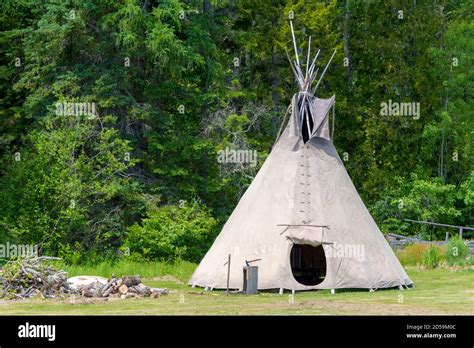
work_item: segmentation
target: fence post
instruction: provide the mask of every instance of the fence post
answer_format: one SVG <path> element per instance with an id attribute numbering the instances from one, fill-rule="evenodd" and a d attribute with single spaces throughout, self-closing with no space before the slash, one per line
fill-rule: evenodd
<path id="1" fill-rule="evenodd" d="M 459 234 L 461 241 L 463 237 L 463 229 L 461 226 L 459 229 Z"/>
<path id="2" fill-rule="evenodd" d="M 226 295 L 229 295 L 230 275 L 231 259 L 231 254 L 228 255 L 228 259 L 227 266 L 228 266 L 227 273 L 227 284 Z"/>

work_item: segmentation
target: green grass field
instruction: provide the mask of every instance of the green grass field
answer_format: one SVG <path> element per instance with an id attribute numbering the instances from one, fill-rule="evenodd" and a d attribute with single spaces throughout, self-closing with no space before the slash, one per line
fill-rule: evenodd
<path id="1" fill-rule="evenodd" d="M 107 300 L 87 299 L 52 299 L 42 300 L 0 301 L 0 314 L 5 315 L 421 315 L 454 314 L 474 315 L 474 269 L 454 270 L 443 269 L 423 270 L 417 267 L 408 267 L 407 270 L 416 287 L 410 290 L 378 290 L 374 292 L 362 291 L 342 291 L 332 294 L 328 291 L 297 292 L 292 299 L 289 292 L 281 295 L 276 293 L 262 292 L 256 295 L 227 295 L 222 291 L 203 292 L 202 289 L 188 287 L 184 281 L 190 277 L 195 265 L 188 263 L 173 265 L 155 263 L 140 265 L 125 265 L 113 267 L 104 265 L 92 269 L 82 268 L 68 268 L 70 276 L 81 274 L 101 275 L 109 277 L 113 271 L 116 275 L 127 274 L 141 274 L 146 285 L 169 288 L 171 293 L 156 299 L 147 298 L 139 299 L 111 299 Z"/>

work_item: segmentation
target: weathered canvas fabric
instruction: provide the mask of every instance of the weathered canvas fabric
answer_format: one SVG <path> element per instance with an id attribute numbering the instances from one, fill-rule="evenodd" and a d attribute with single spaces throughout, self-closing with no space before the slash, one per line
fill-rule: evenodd
<path id="1" fill-rule="evenodd" d="M 304 143 L 301 134 L 301 124 L 298 117 L 298 95 L 292 99 L 292 112 L 288 125 L 260 170 L 238 204 L 212 246 L 199 265 L 188 284 L 212 288 L 227 288 L 227 258 L 231 253 L 230 288 L 241 289 L 243 281 L 242 269 L 246 260 L 262 259 L 255 263 L 259 268 L 258 289 L 280 288 L 295 290 L 354 288 L 382 288 L 413 284 L 377 226 L 358 194 L 330 138 L 328 117 L 330 108 L 334 105 L 334 97 L 323 99 L 312 97 L 310 101 L 314 123 L 310 140 Z M 291 270 L 290 253 L 294 244 L 323 245 L 327 266 L 325 279 L 319 285 L 304 285 L 296 281 Z"/>

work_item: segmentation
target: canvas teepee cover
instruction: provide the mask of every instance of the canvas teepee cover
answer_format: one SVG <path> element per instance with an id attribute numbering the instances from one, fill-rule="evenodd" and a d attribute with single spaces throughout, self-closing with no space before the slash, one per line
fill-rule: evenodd
<path id="1" fill-rule="evenodd" d="M 230 288 L 241 289 L 243 282 L 243 268 L 248 260 L 262 259 L 252 264 L 259 267 L 258 276 L 258 289 L 280 288 L 294 290 L 352 288 L 382 288 L 413 284 L 409 278 L 377 226 L 358 194 L 330 138 L 329 123 L 329 111 L 334 106 L 335 98 L 322 99 L 315 96 L 315 92 L 330 62 L 323 71 L 316 86 L 312 88 L 317 72 L 314 68 L 319 51 L 310 66 L 308 49 L 307 72 L 303 75 L 295 48 L 296 60 L 291 64 L 301 90 L 292 97 L 290 121 L 264 164 L 241 199 L 212 246 L 201 262 L 188 284 L 212 288 L 227 288 L 227 258 L 231 253 Z M 317 271 L 321 273 L 321 260 L 324 276 L 313 275 L 314 282 L 301 281 L 297 274 L 299 268 L 303 267 L 306 273 L 319 262 Z"/>

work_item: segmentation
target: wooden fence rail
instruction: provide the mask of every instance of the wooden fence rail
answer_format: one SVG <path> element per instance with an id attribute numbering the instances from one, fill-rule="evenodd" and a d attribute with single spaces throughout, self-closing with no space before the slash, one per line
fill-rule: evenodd
<path id="1" fill-rule="evenodd" d="M 429 241 L 400 235 L 392 233 L 388 233 L 386 236 L 389 243 L 394 249 L 399 249 L 404 247 L 407 245 L 415 243 L 416 244 L 426 244 L 445 245 L 447 242 L 447 240 L 443 241 Z M 471 254 L 474 254 L 474 241 L 467 241 Z"/>

